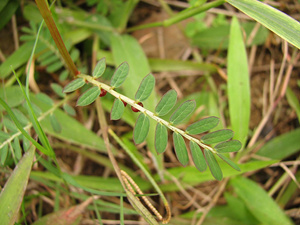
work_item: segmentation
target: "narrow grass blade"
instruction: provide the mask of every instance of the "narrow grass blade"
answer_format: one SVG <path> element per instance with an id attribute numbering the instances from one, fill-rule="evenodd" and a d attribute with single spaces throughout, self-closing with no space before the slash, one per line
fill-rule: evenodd
<path id="1" fill-rule="evenodd" d="M 176 155 L 180 163 L 184 166 L 186 166 L 188 164 L 189 160 L 188 154 L 185 142 L 182 136 L 179 134 L 175 132 L 173 134 L 173 141 L 175 149 Z"/>
<path id="2" fill-rule="evenodd" d="M 177 92 L 175 90 L 171 89 L 166 93 L 164 95 L 161 99 L 157 105 L 155 109 L 155 113 L 160 116 L 164 116 L 165 115 L 175 106 L 177 99 Z"/>
<path id="3" fill-rule="evenodd" d="M 197 169 L 202 172 L 206 170 L 207 166 L 203 153 L 201 149 L 198 145 L 198 144 L 193 141 L 190 141 L 190 147 L 193 160 L 194 163 Z"/>
<path id="4" fill-rule="evenodd" d="M 205 157 L 208 165 L 210 169 L 211 173 L 215 179 L 220 181 L 221 179 L 222 181 L 223 176 L 222 171 L 212 152 L 208 150 L 204 149 Z"/>
<path id="5" fill-rule="evenodd" d="M 76 106 L 85 106 L 90 104 L 93 103 L 100 94 L 101 91 L 100 91 L 99 87 L 93 86 L 95 87 L 93 87 L 89 89 L 81 95 L 77 101 Z"/>
<path id="6" fill-rule="evenodd" d="M 299 38 L 300 34 L 300 25 L 297 21 L 286 14 L 266 4 L 259 1 L 247 0 L 227 0 L 228 4 L 229 3 L 257 21 L 275 33 L 282 38 L 286 40 L 299 49 L 300 47 L 300 42 Z"/>
<path id="7" fill-rule="evenodd" d="M 247 137 L 249 128 L 250 112 L 250 91 L 249 76 L 247 56 L 240 26 L 237 19 L 233 16 L 230 33 L 229 47 L 228 52 L 228 81 L 227 85 L 228 91 L 229 107 L 230 119 L 233 131 L 235 132 L 235 139 L 239 139 L 244 147 Z"/>
<path id="8" fill-rule="evenodd" d="M 114 103 L 112 107 L 110 118 L 112 120 L 119 120 L 122 116 L 124 112 L 125 106 L 124 108 L 124 104 L 120 99 L 116 99 L 115 98 Z"/>
<path id="9" fill-rule="evenodd" d="M 224 161 L 234 169 L 238 171 L 242 171 L 241 170 L 238 165 L 237 165 L 229 159 L 223 155 L 221 154 L 216 154 Z"/>
<path id="10" fill-rule="evenodd" d="M 28 181 L 34 157 L 35 149 L 34 145 L 27 151 L 21 160 L 15 168 L 13 172 L 2 190 L 0 196 L 0 213 L 1 223 L 9 225 L 10 224 L 14 225 L 16 221 L 17 222 L 19 214 L 19 210 L 21 205 Z"/>
<path id="11" fill-rule="evenodd" d="M 135 144 L 139 144 L 143 142 L 146 138 L 149 131 L 150 123 L 149 119 L 145 114 L 141 113 L 138 118 L 135 125 L 133 133 L 133 137 Z"/>
<path id="12" fill-rule="evenodd" d="M 119 65 L 119 66 L 115 71 L 113 76 L 111 80 L 111 86 L 114 88 L 116 88 L 122 85 L 122 84 L 126 79 L 127 76 L 129 72 L 129 66 L 127 62 L 123 62 L 123 63 Z"/>
<path id="13" fill-rule="evenodd" d="M 163 124 L 159 123 L 157 123 L 155 134 L 155 147 L 158 154 L 159 154 L 163 153 L 166 149 L 168 141 L 168 133 L 167 129 Z"/>
<path id="14" fill-rule="evenodd" d="M 233 137 L 233 131 L 229 129 L 222 129 L 224 130 L 220 130 L 213 132 L 207 134 L 202 137 L 201 136 L 201 141 L 206 144 L 212 144 L 220 142 L 226 141 L 231 138 Z"/>
<path id="15" fill-rule="evenodd" d="M 84 79 L 80 78 L 78 78 L 72 81 L 64 87 L 63 92 L 66 93 L 72 92 L 82 87 L 85 83 Z"/>
<path id="16" fill-rule="evenodd" d="M 212 129 L 217 126 L 219 122 L 219 118 L 212 116 L 213 117 L 208 117 L 194 123 L 187 127 L 186 131 L 187 133 L 192 135 L 199 134 L 206 132 Z"/>
<path id="17" fill-rule="evenodd" d="M 242 146 L 240 141 L 236 140 L 232 140 L 230 141 L 224 142 L 219 144 L 214 147 L 215 150 L 219 153 L 226 153 L 239 151 Z"/>
<path id="18" fill-rule="evenodd" d="M 170 119 L 170 123 L 175 125 L 180 123 L 181 122 L 194 111 L 196 104 L 194 100 L 188 100 L 181 104 L 178 108 L 172 115 Z"/>
<path id="19" fill-rule="evenodd" d="M 233 178 L 231 181 L 232 186 L 234 187 L 235 191 L 239 197 L 243 200 L 247 207 L 250 212 L 263 224 L 267 224 L 280 225 L 284 224 L 287 225 L 291 225 L 293 224 L 289 218 L 285 214 L 268 194 L 257 184 L 253 181 L 243 177 L 239 177 Z"/>
<path id="20" fill-rule="evenodd" d="M 101 77 L 104 73 L 106 68 L 106 60 L 107 59 L 103 58 L 99 60 L 92 74 L 93 77 L 96 78 L 97 78 Z"/>
<path id="21" fill-rule="evenodd" d="M 140 102 L 141 102 L 147 99 L 150 95 L 154 88 L 155 84 L 155 80 L 154 76 L 150 73 L 145 77 L 144 78 L 140 84 L 140 85 L 135 96 L 135 99 Z"/>

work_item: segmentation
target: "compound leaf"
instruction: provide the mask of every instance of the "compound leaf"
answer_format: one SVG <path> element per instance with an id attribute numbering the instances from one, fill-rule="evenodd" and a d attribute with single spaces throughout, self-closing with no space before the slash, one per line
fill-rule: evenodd
<path id="1" fill-rule="evenodd" d="M 84 79 L 80 78 L 78 78 L 72 81 L 64 87 L 63 92 L 66 93 L 72 92 L 82 87 L 85 83 Z"/>
<path id="2" fill-rule="evenodd" d="M 119 65 L 119 66 L 115 71 L 113 76 L 111 80 L 111 86 L 114 88 L 116 88 L 122 85 L 122 84 L 126 79 L 127 76 L 129 72 L 129 66 L 127 62 L 124 62 Z"/>
<path id="3" fill-rule="evenodd" d="M 144 77 L 144 78 L 140 84 L 140 85 L 136 93 L 135 98 L 136 100 L 140 102 L 145 100 L 149 97 L 151 93 L 154 88 L 155 84 L 155 80 L 154 76 L 151 73 Z"/>
<path id="4" fill-rule="evenodd" d="M 99 87 L 95 87 L 97 86 L 93 87 L 89 89 L 81 95 L 77 101 L 76 106 L 85 106 L 90 104 L 95 101 L 98 96 L 99 96 L 101 91 L 100 91 Z"/>
<path id="5" fill-rule="evenodd" d="M 168 139 L 168 133 L 167 129 L 163 124 L 159 123 L 157 123 L 155 134 L 155 147 L 158 154 L 162 153 L 166 150 Z"/>
<path id="6" fill-rule="evenodd" d="M 189 115 L 194 111 L 196 104 L 194 100 L 188 100 L 181 104 L 178 108 L 172 115 L 170 119 L 170 123 L 175 125 L 181 122 Z"/>
<path id="7" fill-rule="evenodd" d="M 112 107 L 111 114 L 111 120 L 119 120 L 122 116 L 124 112 L 124 103 L 119 99 L 115 99 L 114 103 Z"/>
<path id="8" fill-rule="evenodd" d="M 138 118 L 135 125 L 133 133 L 133 137 L 135 144 L 139 144 L 143 142 L 146 138 L 149 131 L 150 123 L 149 119 L 145 114 L 141 113 Z"/>
<path id="9" fill-rule="evenodd" d="M 214 147 L 215 149 L 218 153 L 222 153 L 235 152 L 239 150 L 242 146 L 241 142 L 237 140 L 233 140 L 225 142 L 219 144 Z"/>
<path id="10" fill-rule="evenodd" d="M 219 165 L 214 156 L 212 152 L 208 150 L 204 149 L 205 157 L 208 165 L 212 174 L 215 178 L 216 179 L 220 181 L 221 179 L 222 181 L 223 175 Z"/>
<path id="11" fill-rule="evenodd" d="M 206 170 L 207 166 L 203 153 L 201 149 L 198 145 L 198 144 L 193 141 L 190 141 L 190 147 L 193 160 L 194 163 L 197 169 L 202 172 Z"/>
<path id="12" fill-rule="evenodd" d="M 212 144 L 225 141 L 233 137 L 233 131 L 229 129 L 222 129 L 224 130 L 220 130 L 213 132 L 207 134 L 202 137 L 201 136 L 201 141 L 206 144 Z"/>
<path id="13" fill-rule="evenodd" d="M 194 123 L 187 127 L 186 131 L 187 133 L 192 135 L 199 134 L 203 133 L 210 130 L 218 125 L 219 121 L 219 118 L 212 116 L 211 116 L 198 121 Z"/>
<path id="14" fill-rule="evenodd" d="M 103 58 L 99 60 L 94 70 L 93 71 L 92 75 L 94 78 L 98 78 L 102 76 L 104 74 L 106 67 L 106 60 L 107 59 Z"/>
<path id="15" fill-rule="evenodd" d="M 175 106 L 177 99 L 177 93 L 174 89 L 170 90 L 165 94 L 164 95 L 161 99 L 157 105 L 155 109 L 155 113 L 160 116 L 164 116 L 165 115 Z"/>
<path id="16" fill-rule="evenodd" d="M 239 166 L 223 155 L 221 154 L 216 154 L 224 161 L 234 169 L 238 171 L 240 171 L 240 170 Z"/>
<path id="17" fill-rule="evenodd" d="M 179 133 L 174 132 L 173 135 L 173 139 L 176 155 L 180 163 L 184 166 L 186 166 L 188 163 L 189 159 L 188 155 L 187 150 L 184 139 L 183 138 Z"/>

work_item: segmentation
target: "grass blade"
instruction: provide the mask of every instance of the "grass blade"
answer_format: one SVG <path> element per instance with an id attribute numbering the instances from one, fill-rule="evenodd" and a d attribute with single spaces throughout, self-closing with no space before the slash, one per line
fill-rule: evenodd
<path id="1" fill-rule="evenodd" d="M 181 122 L 194 111 L 196 104 L 194 100 L 188 100 L 181 104 L 178 108 L 172 115 L 170 118 L 170 123 L 174 125 L 179 124 Z"/>
<path id="2" fill-rule="evenodd" d="M 31 146 L 30 150 L 26 152 L 21 160 L 15 168 L 13 172 L 8 180 L 5 185 L 0 195 L 0 216 L 2 224 L 16 224 L 19 214 L 19 210 L 21 205 L 28 181 L 33 161 L 34 158 L 35 148 L 34 146 Z"/>
<path id="3" fill-rule="evenodd" d="M 184 139 L 183 138 L 179 133 L 174 132 L 173 135 L 173 141 L 175 149 L 176 155 L 180 163 L 184 166 L 188 165 L 189 159 L 188 155 L 187 150 Z"/>
<path id="4" fill-rule="evenodd" d="M 175 106 L 177 99 L 177 92 L 175 90 L 171 89 L 166 93 L 164 95 L 161 99 L 157 105 L 155 109 L 155 113 L 160 116 L 164 116 L 165 115 Z"/>
<path id="5" fill-rule="evenodd" d="M 247 56 L 244 43 L 243 38 L 238 20 L 234 17 L 232 21 L 230 33 L 229 47 L 228 52 L 228 81 L 227 85 L 228 91 L 229 107 L 230 119 L 233 131 L 235 132 L 235 138 L 241 141 L 242 145 L 244 146 L 247 138 L 249 126 L 250 114 L 250 91 L 249 76 Z"/>
<path id="6" fill-rule="evenodd" d="M 155 80 L 154 76 L 150 73 L 144 78 L 140 84 L 140 85 L 135 96 L 135 99 L 140 102 L 144 101 L 145 100 L 149 97 L 151 93 L 154 88 L 155 84 Z"/>
<path id="7" fill-rule="evenodd" d="M 168 133 L 167 129 L 163 124 L 159 123 L 157 123 L 155 134 L 155 147 L 158 154 L 159 154 L 163 153 L 166 149 L 168 141 Z"/>
<path id="8" fill-rule="evenodd" d="M 299 49 L 300 47 L 300 38 L 299 40 L 300 32 L 300 24 L 294 19 L 282 12 L 270 6 L 259 1 L 247 0 L 228 0 L 226 1 L 260 23 L 272 31 L 282 38 L 286 40 Z"/>
<path id="9" fill-rule="evenodd" d="M 149 119 L 145 114 L 141 113 L 136 122 L 133 133 L 133 137 L 135 144 L 139 144 L 143 142 L 146 138 L 148 134 L 150 125 L 150 123 Z"/>

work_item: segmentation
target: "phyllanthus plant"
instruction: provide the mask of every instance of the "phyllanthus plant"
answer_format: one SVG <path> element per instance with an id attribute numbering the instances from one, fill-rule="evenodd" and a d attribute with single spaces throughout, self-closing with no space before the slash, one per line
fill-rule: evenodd
<path id="1" fill-rule="evenodd" d="M 223 176 L 219 165 L 215 157 L 215 154 L 223 160 L 233 168 L 239 171 L 240 169 L 237 165 L 224 155 L 224 153 L 235 152 L 241 149 L 241 143 L 237 140 L 230 140 L 233 136 L 233 131 L 229 129 L 223 129 L 204 134 L 199 140 L 192 135 L 197 135 L 205 133 L 217 126 L 219 122 L 219 118 L 212 116 L 202 119 L 188 126 L 185 131 L 174 126 L 180 123 L 190 115 L 195 109 L 196 104 L 194 100 L 189 100 L 182 103 L 174 112 L 168 121 L 161 118 L 169 112 L 175 106 L 177 99 L 177 92 L 173 89 L 168 91 L 161 99 L 157 105 L 154 113 L 143 107 L 143 102 L 149 97 L 155 86 L 155 78 L 151 73 L 144 77 L 135 95 L 135 100 L 131 99 L 115 91 L 116 88 L 120 87 L 127 77 L 129 70 L 128 62 L 124 62 L 117 67 L 111 80 L 110 85 L 97 81 L 104 73 L 106 66 L 106 61 L 103 57 L 97 64 L 91 76 L 83 74 L 79 74 L 76 79 L 69 83 L 64 89 L 65 93 L 71 92 L 77 90 L 86 83 L 94 85 L 83 93 L 77 100 L 77 106 L 85 106 L 90 104 L 95 101 L 98 96 L 104 96 L 107 92 L 115 97 L 110 116 L 111 120 L 117 120 L 121 118 L 127 104 L 129 104 L 134 112 L 140 112 L 134 127 L 133 138 L 135 144 L 139 144 L 145 141 L 149 131 L 150 123 L 149 117 L 153 119 L 157 122 L 155 134 L 155 147 L 158 154 L 163 153 L 166 149 L 168 141 L 168 127 L 173 133 L 173 141 L 176 155 L 180 163 L 184 166 L 188 165 L 189 159 L 188 152 L 184 138 L 188 140 L 193 161 L 197 169 L 202 172 L 206 170 L 207 164 L 214 178 L 220 181 Z"/>

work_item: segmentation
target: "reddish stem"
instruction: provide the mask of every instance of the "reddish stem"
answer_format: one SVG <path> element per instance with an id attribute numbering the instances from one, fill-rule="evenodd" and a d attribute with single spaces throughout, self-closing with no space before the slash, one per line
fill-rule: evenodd
<path id="1" fill-rule="evenodd" d="M 66 63 L 70 72 L 75 76 L 79 74 L 79 72 L 66 48 L 66 47 L 62 39 L 60 34 L 54 21 L 50 10 L 46 1 L 44 0 L 35 0 L 41 14 L 44 19 L 53 39 L 54 40 L 59 51 Z"/>

